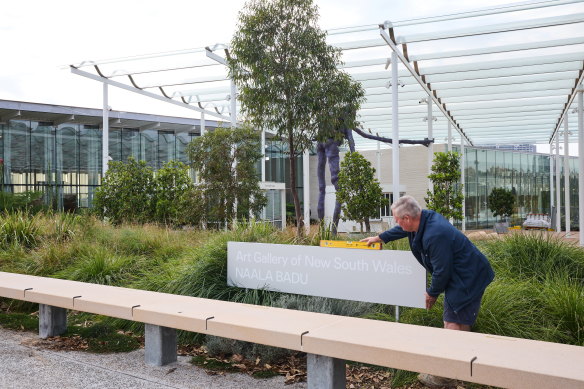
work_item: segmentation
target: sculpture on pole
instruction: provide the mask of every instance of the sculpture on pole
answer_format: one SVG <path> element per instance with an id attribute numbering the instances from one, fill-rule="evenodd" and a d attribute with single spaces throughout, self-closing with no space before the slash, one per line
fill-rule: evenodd
<path id="1" fill-rule="evenodd" d="M 346 125 L 347 120 L 341 120 L 341 125 L 337 130 L 334 137 L 330 137 L 323 141 L 317 142 L 316 150 L 318 158 L 317 171 L 319 193 L 318 206 L 317 210 L 318 214 L 318 218 L 322 221 L 325 215 L 325 198 L 326 194 L 325 167 L 328 159 L 329 168 L 331 176 L 331 183 L 337 191 L 338 175 L 340 168 L 339 148 L 346 139 L 351 152 L 355 152 L 355 146 L 352 131 L 353 131 L 365 138 L 392 144 L 393 140 L 389 138 L 382 137 L 378 135 L 369 134 L 358 128 L 349 129 Z M 336 200 L 331 227 L 332 233 L 336 235 L 340 216 L 341 204 Z M 427 147 L 435 140 L 426 138 L 423 140 L 399 140 L 399 144 L 421 144 Z M 352 112 L 353 118 L 356 113 Z"/>

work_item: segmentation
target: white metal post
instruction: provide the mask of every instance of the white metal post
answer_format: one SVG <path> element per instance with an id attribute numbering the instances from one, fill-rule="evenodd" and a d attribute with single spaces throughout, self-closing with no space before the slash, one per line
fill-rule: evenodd
<path id="1" fill-rule="evenodd" d="M 564 117 L 564 190 L 565 202 L 565 226 L 566 236 L 569 236 L 570 232 L 570 194 L 570 185 L 569 180 L 570 176 L 569 159 L 569 136 L 568 115 L 567 111 Z"/>
<path id="2" fill-rule="evenodd" d="M 398 90 L 398 60 L 396 52 L 392 51 L 391 57 L 392 103 L 392 141 L 393 139 L 392 148 L 392 174 L 393 200 L 396 201 L 400 196 L 400 192 L 399 188 L 400 184 L 399 169 L 399 135 Z M 395 306 L 395 317 L 396 321 L 399 321 L 399 306 Z"/>
<path id="3" fill-rule="evenodd" d="M 559 144 L 559 132 L 557 132 L 555 140 L 556 144 L 556 159 L 555 163 L 556 181 L 556 231 L 561 233 L 561 202 L 560 179 L 560 167 Z"/>
<path id="4" fill-rule="evenodd" d="M 428 127 L 428 139 L 432 140 L 433 136 L 433 131 L 432 102 L 432 98 L 428 97 L 427 107 Z M 433 158 L 434 154 L 433 143 L 428 144 L 428 176 L 432 171 L 432 166 Z M 428 189 L 433 193 L 433 185 L 431 180 L 428 180 Z"/>
<path id="5" fill-rule="evenodd" d="M 261 161 L 261 181 L 265 183 L 266 177 L 266 149 L 265 134 L 265 130 L 261 130 L 261 156 L 262 154 Z"/>
<path id="6" fill-rule="evenodd" d="M 303 153 L 303 186 L 304 208 L 304 226 L 306 234 L 309 234 L 310 230 L 310 187 L 309 185 L 310 181 L 310 177 L 309 159 L 310 155 L 308 150 Z"/>
<path id="7" fill-rule="evenodd" d="M 447 122 L 448 134 L 447 146 L 448 145 L 447 151 L 451 152 L 452 150 L 452 131 L 451 122 L 449 121 Z"/>
<path id="8" fill-rule="evenodd" d="M 550 212 L 549 216 L 550 218 L 550 222 L 551 224 L 551 219 L 553 216 L 553 210 L 555 202 L 554 179 L 554 158 L 553 151 L 555 146 L 553 142 L 553 140 L 551 144 L 550 142 L 549 163 L 549 168 L 550 182 L 549 186 L 550 190 Z"/>
<path id="9" fill-rule="evenodd" d="M 400 187 L 399 165 L 400 161 L 399 156 L 399 135 L 398 90 L 398 61 L 396 51 L 392 51 L 391 57 L 392 91 L 392 141 L 393 139 L 392 148 L 392 175 L 393 197 L 393 201 L 397 201 L 400 196 L 399 185 Z"/>
<path id="10" fill-rule="evenodd" d="M 205 130 L 206 125 L 205 118 L 205 112 L 201 112 L 200 124 L 201 128 L 200 129 L 200 134 L 202 137 L 205 133 L 206 129 Z"/>
<path id="11" fill-rule="evenodd" d="M 579 162 L 579 240 L 580 246 L 584 246 L 584 99 L 583 95 L 584 91 L 583 85 L 580 85 L 578 93 L 578 148 L 579 152 L 578 156 Z"/>
<path id="12" fill-rule="evenodd" d="M 380 141 L 377 141 L 377 145 L 376 162 L 376 167 L 377 179 L 380 184 L 381 182 L 381 160 Z"/>
<path id="13" fill-rule="evenodd" d="M 280 191 L 281 193 L 281 214 L 282 226 L 282 230 L 285 230 L 286 226 L 286 191 L 285 189 Z"/>
<path id="14" fill-rule="evenodd" d="M 466 166 L 465 157 L 465 152 L 464 137 L 461 136 L 460 142 L 461 152 L 461 182 L 463 186 L 462 213 L 462 217 L 461 228 L 462 232 L 466 232 L 466 212 L 465 208 L 466 198 L 465 193 L 466 193 L 465 189 L 466 185 L 465 180 L 465 164 Z"/>
<path id="15" fill-rule="evenodd" d="M 231 127 L 235 127 L 237 123 L 236 101 L 236 87 L 235 83 L 232 79 L 231 82 L 230 89 L 230 101 L 231 123 Z"/>
<path id="16" fill-rule="evenodd" d="M 237 124 L 236 100 L 236 87 L 235 82 L 231 79 L 230 88 L 230 116 L 231 128 L 235 128 Z M 234 217 L 237 221 L 237 216 L 238 204 L 237 197 L 234 202 Z M 234 157 L 233 163 L 233 167 L 236 175 L 237 173 L 237 161 Z M 234 153 L 236 149 L 232 148 L 232 153 Z"/>
<path id="17" fill-rule="evenodd" d="M 108 92 L 108 84 L 103 82 L 103 100 L 102 119 L 103 123 L 102 126 L 102 180 L 108 168 L 109 156 L 109 115 Z"/>

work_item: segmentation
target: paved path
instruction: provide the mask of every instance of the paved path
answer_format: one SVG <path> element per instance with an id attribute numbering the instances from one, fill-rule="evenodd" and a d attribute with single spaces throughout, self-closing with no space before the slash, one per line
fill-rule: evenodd
<path id="1" fill-rule="evenodd" d="M 297 389 L 306 388 L 306 383 L 284 385 L 284 378 L 280 376 L 267 379 L 256 379 L 244 374 L 232 373 L 221 375 L 208 375 L 204 370 L 190 364 L 190 357 L 180 356 L 177 363 L 161 367 L 152 367 L 144 364 L 144 349 L 128 353 L 101 354 L 73 351 L 53 351 L 40 348 L 30 345 L 38 338 L 35 333 L 19 332 L 0 328 L 0 389 L 55 388 L 59 389 L 80 388 L 94 389 L 101 388 L 117 388 L 164 389 L 168 388 L 193 389 L 211 388 L 232 389 L 256 388 L 261 389 Z"/>

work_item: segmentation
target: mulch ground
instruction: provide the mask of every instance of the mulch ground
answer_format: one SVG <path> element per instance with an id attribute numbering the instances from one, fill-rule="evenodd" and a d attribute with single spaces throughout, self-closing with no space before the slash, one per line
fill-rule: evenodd
<path id="1" fill-rule="evenodd" d="M 276 363 L 265 363 L 258 358 L 254 360 L 249 360 L 238 354 L 218 357 L 212 357 L 208 355 L 205 347 L 193 345 L 179 345 L 177 355 L 197 357 L 203 356 L 206 362 L 199 366 L 204 368 L 209 375 L 223 375 L 232 372 L 238 372 L 254 376 L 271 375 L 283 375 L 287 384 L 306 381 L 306 358 L 304 353 L 298 353 Z M 385 369 L 366 366 L 352 365 L 347 365 L 347 388 L 352 389 L 391 389 L 391 373 Z M 65 351 L 86 351 L 88 347 L 88 340 L 79 336 L 58 336 L 45 339 L 35 339 L 26 343 L 31 346 L 52 350 Z M 205 369 L 207 362 L 211 365 L 221 364 L 228 368 L 220 369 Z M 423 385 L 416 383 L 402 388 L 403 389 L 423 389 Z M 136 337 L 143 345 L 144 337 Z"/>

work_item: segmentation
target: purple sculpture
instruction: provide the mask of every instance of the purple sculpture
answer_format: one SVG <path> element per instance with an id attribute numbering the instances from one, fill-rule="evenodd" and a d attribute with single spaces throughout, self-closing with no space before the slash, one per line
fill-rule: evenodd
<path id="1" fill-rule="evenodd" d="M 354 153 L 355 149 L 354 140 L 352 134 L 353 130 L 363 137 L 387 143 L 393 143 L 392 139 L 382 137 L 375 135 L 369 134 L 357 128 L 352 130 L 343 126 L 338 130 L 342 138 L 339 140 L 332 138 L 328 138 L 326 142 L 318 142 L 316 150 L 318 157 L 317 174 L 319 186 L 319 193 L 318 206 L 317 210 L 319 219 L 323 220 L 325 212 L 325 197 L 326 193 L 325 172 L 325 166 L 328 159 L 331 176 L 331 182 L 335 189 L 338 190 L 338 174 L 340 170 L 339 147 L 345 139 L 348 141 L 350 151 Z M 333 215 L 332 228 L 332 233 L 336 235 L 341 208 L 341 204 L 336 201 Z M 426 138 L 423 140 L 398 140 L 402 144 L 420 144 L 428 146 L 435 140 Z"/>

